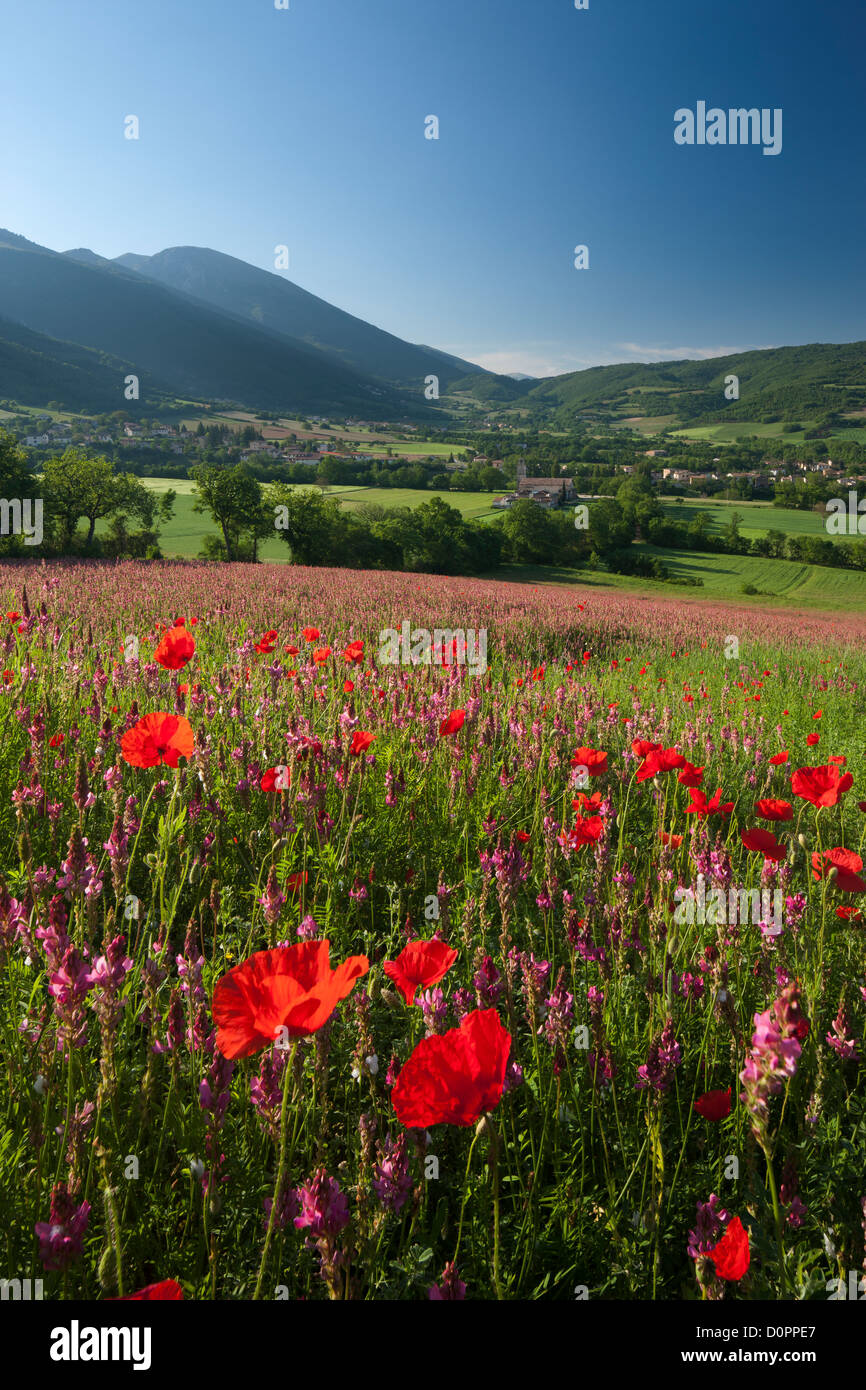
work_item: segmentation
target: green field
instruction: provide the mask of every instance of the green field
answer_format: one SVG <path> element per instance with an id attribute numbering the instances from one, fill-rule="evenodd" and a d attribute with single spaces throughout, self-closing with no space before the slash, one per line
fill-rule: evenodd
<path id="1" fill-rule="evenodd" d="M 216 534 L 216 527 L 207 514 L 199 514 L 194 511 L 195 484 L 189 479 L 163 479 L 146 477 L 141 480 L 154 491 L 163 492 L 173 488 L 178 494 L 174 506 L 174 516 L 161 530 L 161 549 L 166 557 L 195 558 L 198 554 L 205 534 Z M 345 506 L 357 506 L 363 503 L 372 503 L 391 507 L 416 506 L 435 497 L 439 497 L 467 518 L 476 519 L 496 515 L 490 504 L 495 493 L 428 491 L 347 486 L 330 488 L 326 494 L 337 499 Z M 289 553 L 285 543 L 276 536 L 259 547 L 261 559 L 286 563 Z M 101 532 L 105 527 L 101 522 L 96 529 Z"/>
<path id="2" fill-rule="evenodd" d="M 752 538 L 764 535 L 771 529 L 783 532 L 787 536 L 818 536 L 835 540 L 854 539 L 846 536 L 833 536 L 827 532 L 822 518 L 815 512 L 776 508 L 769 502 L 751 502 L 685 499 L 681 502 L 663 499 L 664 510 L 671 519 L 687 525 L 695 513 L 701 511 L 710 515 L 710 533 L 718 534 L 728 526 L 732 512 L 737 511 L 743 519 L 740 529 L 742 537 Z M 847 495 L 843 488 L 839 495 Z"/>
<path id="3" fill-rule="evenodd" d="M 738 420 L 686 427 L 670 431 L 671 437 L 722 444 L 727 444 L 750 437 L 761 439 L 783 440 L 787 443 L 799 444 L 804 441 L 805 431 L 813 427 L 814 422 L 807 418 L 798 422 L 804 428 L 783 434 L 783 422 L 764 423 L 750 420 Z M 860 442 L 866 441 L 866 428 L 857 428 L 833 431 L 825 440 L 842 439 Z"/>
<path id="4" fill-rule="evenodd" d="M 596 572 L 521 566 L 497 572 L 497 579 L 544 584 L 563 584 L 674 596 L 680 601 L 719 600 L 832 610 L 846 610 L 866 608 L 866 574 L 788 561 L 733 555 L 712 555 L 640 545 L 639 550 L 663 560 L 673 577 L 692 576 L 703 580 L 702 587 L 682 587 L 659 581 Z M 822 530 L 818 516 L 812 513 L 777 509 L 766 503 L 689 502 L 665 504 L 670 516 L 684 520 L 685 511 L 705 510 L 711 514 L 713 531 L 724 528 L 733 509 L 745 517 L 741 531 L 744 536 L 764 534 L 769 527 L 791 534 L 819 534 Z M 147 478 L 142 480 L 156 491 L 176 490 L 175 516 L 161 531 L 161 548 L 166 557 L 194 558 L 199 553 L 204 535 L 217 533 L 208 515 L 194 512 L 193 481 Z M 484 518 L 496 515 L 490 505 L 492 494 L 428 492 L 405 489 L 383 489 L 345 486 L 328 490 L 346 506 L 358 506 L 366 502 L 389 506 L 415 506 L 437 496 L 469 518 Z M 290 551 L 277 536 L 260 546 L 260 558 L 266 562 L 288 563 Z M 745 596 L 740 589 L 747 582 L 762 591 L 761 595 Z"/>
<path id="5" fill-rule="evenodd" d="M 677 603 L 730 602 L 746 606 L 850 612 L 866 609 L 866 574 L 758 557 L 718 556 L 641 546 L 642 552 L 660 558 L 672 576 L 690 576 L 704 580 L 701 587 L 683 587 L 663 581 L 590 571 L 577 571 L 551 566 L 515 566 L 496 570 L 497 581 L 537 585 L 556 585 L 608 592 L 614 590 L 675 599 Z M 752 583 L 764 593 L 750 596 L 740 593 L 743 583 Z"/>

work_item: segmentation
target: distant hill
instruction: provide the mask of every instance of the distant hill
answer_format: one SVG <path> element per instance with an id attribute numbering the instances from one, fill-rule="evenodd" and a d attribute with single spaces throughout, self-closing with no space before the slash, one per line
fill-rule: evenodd
<path id="1" fill-rule="evenodd" d="M 143 378 L 152 376 L 177 396 L 234 402 L 261 409 L 350 414 L 388 418 L 423 413 L 423 393 L 405 393 L 340 364 L 322 351 L 221 311 L 133 271 L 81 251 L 64 256 L 11 233 L 0 231 L 0 308 L 5 316 L 40 334 L 120 359 Z M 118 386 L 118 408 L 123 406 L 122 379 Z M 0 395 L 12 395 L 0 377 Z"/>
<path id="2" fill-rule="evenodd" d="M 0 319 L 0 399 L 8 399 L 29 406 L 44 406 L 53 401 L 74 412 L 110 412 L 120 408 L 135 409 L 122 395 L 124 377 L 134 370 L 130 364 L 73 343 L 59 341 L 38 333 L 10 320 Z M 153 408 L 153 403 L 169 398 L 165 388 L 147 373 L 141 376 L 141 389 Z"/>
<path id="3" fill-rule="evenodd" d="M 533 403 L 573 414 L 601 408 L 648 416 L 674 414 L 685 423 L 726 419 L 752 419 L 766 415 L 809 414 L 854 408 L 866 402 L 866 341 L 847 344 L 816 344 L 749 351 L 718 358 L 645 364 L 631 363 L 591 368 L 546 379 L 532 385 L 526 394 L 527 405 Z M 739 400 L 725 401 L 725 378 L 733 374 L 739 379 Z"/>
<path id="4" fill-rule="evenodd" d="M 344 311 L 305 290 L 283 276 L 253 266 L 241 260 L 205 247 L 171 247 L 152 256 L 129 254 L 118 257 L 115 263 L 176 290 L 317 350 L 355 372 L 416 389 L 423 397 L 424 379 L 431 374 L 438 375 L 443 385 L 467 373 L 481 370 L 474 365 L 427 347 L 411 344 Z"/>

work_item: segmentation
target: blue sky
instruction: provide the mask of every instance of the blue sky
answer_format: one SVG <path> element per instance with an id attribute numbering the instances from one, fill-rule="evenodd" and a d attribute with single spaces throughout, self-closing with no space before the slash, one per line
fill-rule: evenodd
<path id="1" fill-rule="evenodd" d="M 272 270 L 275 245 L 290 246 L 289 279 L 406 339 L 460 353 L 496 370 L 544 374 L 615 361 L 702 356 L 753 347 L 866 338 L 863 52 L 866 12 L 858 0 L 702 0 L 592 0 L 583 12 L 569 0 L 292 0 L 286 12 L 269 0 L 29 0 L 0 0 L 3 79 L 0 89 L 0 225 L 60 251 L 84 245 L 108 257 L 187 244 L 210 246 Z M 700 101 L 710 106 L 783 109 L 783 146 L 775 157 L 754 146 L 677 146 L 673 113 Z M 140 119 L 140 140 L 123 139 L 123 120 L 132 113 Z M 576 244 L 589 245 L 589 270 L 573 268 Z M 440 139 L 423 138 L 428 115 L 439 117 Z"/>

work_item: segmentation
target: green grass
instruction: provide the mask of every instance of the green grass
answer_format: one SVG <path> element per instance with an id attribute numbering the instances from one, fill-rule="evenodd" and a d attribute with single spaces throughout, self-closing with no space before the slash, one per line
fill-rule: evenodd
<path id="1" fill-rule="evenodd" d="M 674 596 L 683 601 L 720 600 L 832 610 L 866 609 L 866 574 L 761 557 L 714 555 L 641 546 L 640 551 L 660 557 L 673 576 L 691 576 L 703 579 L 702 587 L 689 588 L 640 578 L 543 566 L 516 566 L 496 572 L 496 579 L 542 584 L 572 585 Z M 158 491 L 176 488 L 175 516 L 161 531 L 161 548 L 166 557 L 196 558 L 206 534 L 217 534 L 209 515 L 194 512 L 193 483 L 189 480 L 151 479 L 142 480 Z M 759 503 L 734 504 L 686 502 L 665 507 L 674 517 L 688 509 L 710 511 L 714 530 L 722 528 L 734 508 L 746 517 L 741 533 L 756 536 L 771 527 L 793 534 L 819 534 L 818 518 L 814 514 L 787 511 Z M 332 489 L 329 494 L 349 507 L 368 502 L 389 506 L 415 506 L 436 496 L 461 511 L 462 516 L 475 519 L 492 516 L 491 494 L 424 492 L 417 490 L 346 487 Z M 261 560 L 288 564 L 289 550 L 277 536 L 260 546 Z M 750 582 L 770 597 L 742 595 L 741 586 Z"/>
<path id="2" fill-rule="evenodd" d="M 751 502 L 685 499 L 681 502 L 664 501 L 665 512 L 673 520 L 687 525 L 695 513 L 702 511 L 710 515 L 710 533 L 718 534 L 729 525 L 731 514 L 735 511 L 742 515 L 741 536 L 752 538 L 764 535 L 771 529 L 783 532 L 787 536 L 816 536 L 838 540 L 851 539 L 846 536 L 834 537 L 827 532 L 822 518 L 814 511 L 799 511 L 774 507 L 771 502 Z"/>
<path id="3" fill-rule="evenodd" d="M 208 515 L 194 512 L 195 484 L 189 479 L 166 479 L 145 477 L 141 480 L 154 490 L 161 493 L 173 488 L 177 493 L 173 517 L 161 530 L 161 549 L 166 557 L 194 558 L 199 554 L 205 534 L 217 534 L 217 529 Z M 476 519 L 496 515 L 490 504 L 495 494 L 472 492 L 454 492 L 375 488 L 348 485 L 330 488 L 326 495 L 334 497 L 346 506 L 357 506 L 363 503 L 373 503 L 389 507 L 416 506 L 438 496 L 467 518 Z M 260 555 L 263 560 L 286 563 L 290 554 L 285 543 L 276 537 L 260 546 Z M 97 528 L 98 533 L 107 529 L 100 523 Z M 296 489 L 305 484 L 293 484 Z"/>

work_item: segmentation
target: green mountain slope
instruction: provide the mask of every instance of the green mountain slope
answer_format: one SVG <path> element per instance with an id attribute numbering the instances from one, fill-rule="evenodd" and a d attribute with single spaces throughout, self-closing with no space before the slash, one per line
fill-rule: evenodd
<path id="1" fill-rule="evenodd" d="M 592 368 L 543 380 L 527 391 L 527 401 L 574 413 L 603 408 L 650 416 L 672 413 L 688 423 L 721 419 L 750 419 L 767 414 L 800 413 L 804 415 L 855 408 L 866 403 L 866 341 L 847 344 L 815 344 L 751 351 L 708 360 L 667 362 L 648 364 L 632 363 Z M 739 400 L 725 400 L 725 378 L 733 375 L 739 378 Z"/>
<path id="2" fill-rule="evenodd" d="M 260 269 L 236 258 L 204 247 L 171 247 L 151 257 L 129 254 L 117 258 L 116 264 L 256 324 L 316 348 L 352 370 L 422 391 L 426 375 L 437 374 L 444 385 L 457 377 L 481 369 L 436 350 L 406 342 L 330 304 L 278 274 Z"/>
<path id="3" fill-rule="evenodd" d="M 44 406 L 53 401 L 73 412 L 106 412 L 131 408 L 124 396 L 124 378 L 135 369 L 128 363 L 73 343 L 59 341 L 38 333 L 10 320 L 0 319 L 0 397 L 31 406 Z M 140 379 L 141 392 L 152 404 L 168 398 L 170 392 L 154 377 L 146 373 Z"/>
<path id="4" fill-rule="evenodd" d="M 176 395 L 230 401 L 265 409 L 357 413 L 385 418 L 408 413 L 398 391 L 340 365 L 321 352 L 220 311 L 115 264 L 60 254 L 0 231 L 0 312 L 36 332 L 110 354 L 129 363 L 137 374 L 158 377 Z"/>

